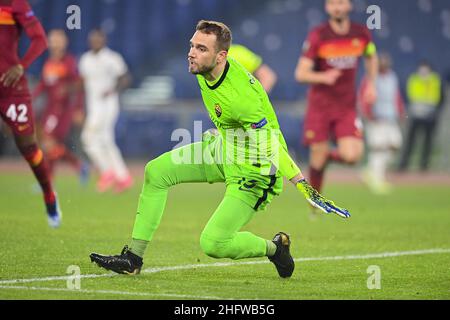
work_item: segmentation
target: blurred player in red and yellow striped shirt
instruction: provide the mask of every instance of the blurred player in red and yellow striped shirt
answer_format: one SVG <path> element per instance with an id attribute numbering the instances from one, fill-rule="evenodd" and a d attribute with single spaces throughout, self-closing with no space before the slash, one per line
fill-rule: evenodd
<path id="1" fill-rule="evenodd" d="M 364 57 L 367 83 L 362 97 L 367 103 L 372 104 L 376 98 L 375 80 L 377 75 L 378 65 L 375 46 L 372 41 L 370 33 L 366 26 L 355 23 L 350 20 L 349 15 L 352 10 L 352 0 L 326 0 L 325 7 L 329 20 L 325 23 L 313 29 L 304 44 L 303 53 L 299 60 L 295 75 L 298 82 L 310 84 L 304 128 L 304 143 L 310 146 L 310 181 L 313 187 L 320 191 L 322 186 L 324 171 L 330 160 L 350 164 L 356 164 L 361 158 L 364 150 L 362 130 L 362 124 L 357 115 L 356 102 L 356 77 L 359 58 Z M 337 143 L 337 150 L 330 149 L 329 140 Z"/>
<path id="2" fill-rule="evenodd" d="M 44 64 L 40 81 L 33 93 L 34 98 L 44 93 L 47 99 L 44 110 L 40 118 L 40 134 L 44 151 L 49 162 L 50 173 L 53 173 L 56 162 L 63 160 L 68 162 L 80 173 L 80 177 L 85 176 L 85 167 L 74 153 L 64 145 L 74 121 L 81 126 L 83 115 L 83 94 L 81 80 L 78 74 L 76 57 L 67 52 L 68 40 L 64 30 L 56 29 L 50 31 L 48 36 L 49 46 L 49 57 Z"/>
<path id="3" fill-rule="evenodd" d="M 55 193 L 52 187 L 47 166 L 43 154 L 36 141 L 31 97 L 24 72 L 47 48 L 45 33 L 42 26 L 26 0 L 0 0 L 0 115 L 12 130 L 16 144 L 21 153 L 30 166 L 43 191 L 48 217 L 48 222 L 51 227 L 59 227 L 61 220 L 61 213 L 59 209 Z M 23 57 L 18 56 L 18 45 L 22 30 L 31 40 L 30 46 Z"/>

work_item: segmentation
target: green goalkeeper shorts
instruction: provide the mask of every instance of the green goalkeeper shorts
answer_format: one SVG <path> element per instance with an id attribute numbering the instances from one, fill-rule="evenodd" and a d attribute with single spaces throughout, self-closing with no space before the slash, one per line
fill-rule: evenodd
<path id="1" fill-rule="evenodd" d="M 276 170 L 271 174 L 262 174 L 258 166 L 241 165 L 225 163 L 223 152 L 223 140 L 220 134 L 214 129 L 206 131 L 203 135 L 202 147 L 203 155 L 203 161 L 208 183 L 222 182 L 226 182 L 226 194 L 242 200 L 257 211 L 264 210 L 268 204 L 272 201 L 273 197 L 280 194 L 283 188 L 283 179 L 280 173 Z"/>

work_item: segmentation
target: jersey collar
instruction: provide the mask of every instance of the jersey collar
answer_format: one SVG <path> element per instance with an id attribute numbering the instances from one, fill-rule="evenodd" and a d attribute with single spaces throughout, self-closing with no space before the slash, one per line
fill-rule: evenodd
<path id="1" fill-rule="evenodd" d="M 206 80 L 205 78 L 205 83 L 209 89 L 214 90 L 218 88 L 224 80 L 226 76 L 230 66 L 229 62 L 227 60 L 226 65 L 224 71 L 221 76 L 220 78 L 214 85 L 210 86 Z"/>

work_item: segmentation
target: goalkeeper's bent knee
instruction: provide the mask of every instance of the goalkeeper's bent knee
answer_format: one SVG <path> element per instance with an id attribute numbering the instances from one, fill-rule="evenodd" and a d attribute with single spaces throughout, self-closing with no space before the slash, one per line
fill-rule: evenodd
<path id="1" fill-rule="evenodd" d="M 220 258 L 233 258 L 233 257 L 229 249 L 232 241 L 231 239 L 225 240 L 214 239 L 214 238 L 202 233 L 200 240 L 200 245 L 203 252 L 210 257 L 219 259 Z"/>
<path id="2" fill-rule="evenodd" d="M 164 178 L 164 172 L 166 171 L 165 168 L 159 159 L 157 158 L 147 163 L 145 167 L 144 186 L 150 186 L 155 187 L 160 189 L 164 189 L 168 188 L 171 184 L 168 184 Z"/>

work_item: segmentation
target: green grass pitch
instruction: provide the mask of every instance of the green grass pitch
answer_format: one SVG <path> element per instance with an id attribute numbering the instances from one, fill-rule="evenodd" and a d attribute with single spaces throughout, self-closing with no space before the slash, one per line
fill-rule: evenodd
<path id="1" fill-rule="evenodd" d="M 291 279 L 279 279 L 274 267 L 265 258 L 240 261 L 214 260 L 201 253 L 198 240 L 203 227 L 224 193 L 224 185 L 193 184 L 177 186 L 171 189 L 165 214 L 160 227 L 147 251 L 144 262 L 145 272 L 135 277 L 112 275 L 89 262 L 89 252 L 118 254 L 123 246 L 129 242 L 142 179 L 138 180 L 134 188 L 122 195 L 96 193 L 92 182 L 87 188 L 80 187 L 75 177 L 69 175 L 57 177 L 56 184 L 64 216 L 63 225 L 59 230 L 51 230 L 47 225 L 41 195 L 31 192 L 34 181 L 30 173 L 10 174 L 3 172 L 0 176 L 0 299 L 286 299 L 450 299 L 450 198 L 449 187 L 411 185 L 398 187 L 390 196 L 374 196 L 362 185 L 329 183 L 325 190 L 326 195 L 351 210 L 353 217 L 346 221 L 336 216 L 323 216 L 314 222 L 310 220 L 305 199 L 292 187 L 286 184 L 284 193 L 273 201 L 267 211 L 258 214 L 245 229 L 269 239 L 279 230 L 291 234 L 293 257 L 298 259 L 295 271 Z M 67 283 L 67 268 L 72 265 L 79 266 L 82 276 L 80 290 L 69 290 Z M 381 289 L 368 289 L 369 266 L 379 266 Z M 403 255 L 406 251 L 448 249 L 442 251 Z M 390 257 L 371 256 L 385 252 L 398 252 Z M 356 254 L 353 260 L 344 257 Z M 329 260 L 320 257 L 337 257 Z M 224 265 L 211 265 L 218 262 Z"/>

